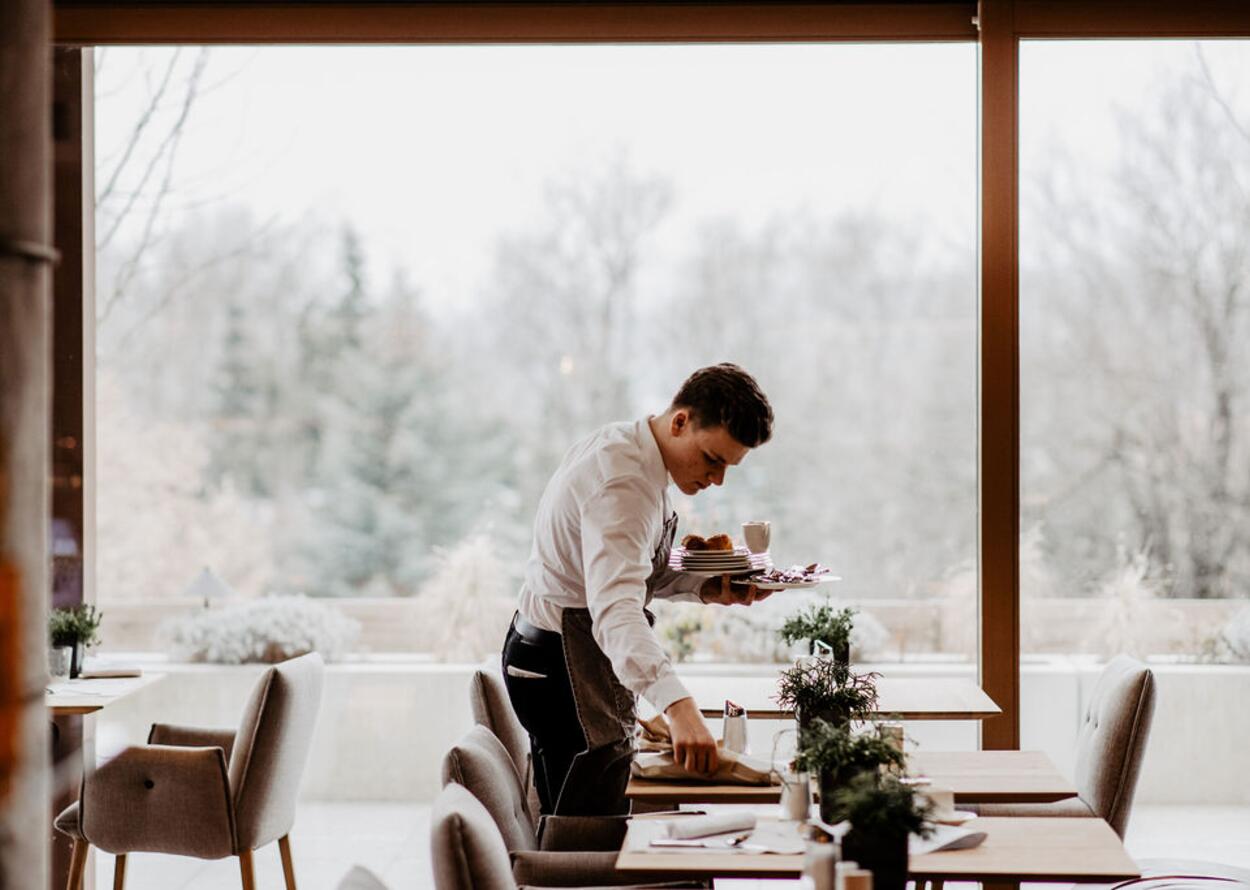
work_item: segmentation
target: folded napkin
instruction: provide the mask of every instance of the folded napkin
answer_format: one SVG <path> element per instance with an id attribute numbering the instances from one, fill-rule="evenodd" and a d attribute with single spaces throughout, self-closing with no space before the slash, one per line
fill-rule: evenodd
<path id="1" fill-rule="evenodd" d="M 909 854 L 914 855 L 922 855 L 941 851 L 967 849 L 979 846 L 987 837 L 986 832 L 978 831 L 943 825 L 933 825 L 933 832 L 928 839 L 912 833 L 909 839 Z"/>
<path id="2" fill-rule="evenodd" d="M 731 812 L 712 815 L 696 816 L 683 819 L 676 819 L 669 822 L 669 837 L 676 839 L 688 839 L 708 837 L 715 835 L 752 830 L 756 827 L 756 816 L 749 812 Z"/>
<path id="3" fill-rule="evenodd" d="M 666 721 L 659 714 L 648 720 L 640 720 L 639 747 L 640 753 L 635 756 L 631 769 L 632 776 L 647 779 L 697 781 L 726 784 L 765 785 L 776 784 L 777 780 L 768 763 L 753 759 L 724 747 L 722 743 L 718 743 L 718 769 L 711 775 L 690 772 L 673 759 L 671 735 Z"/>

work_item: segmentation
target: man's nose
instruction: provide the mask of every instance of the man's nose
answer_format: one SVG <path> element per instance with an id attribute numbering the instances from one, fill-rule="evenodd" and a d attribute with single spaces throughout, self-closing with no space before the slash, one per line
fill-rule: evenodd
<path id="1" fill-rule="evenodd" d="M 725 468 L 719 468 L 712 473 L 710 477 L 713 484 L 719 486 L 723 485 L 725 474 Z"/>

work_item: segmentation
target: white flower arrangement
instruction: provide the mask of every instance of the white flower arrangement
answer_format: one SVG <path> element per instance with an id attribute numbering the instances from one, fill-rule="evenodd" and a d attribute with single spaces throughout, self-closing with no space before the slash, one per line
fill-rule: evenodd
<path id="1" fill-rule="evenodd" d="M 166 628 L 174 658 L 186 661 L 226 664 L 275 663 L 316 650 L 328 661 L 338 660 L 349 650 L 360 632 L 360 624 L 328 606 L 301 596 L 276 596 L 257 599 L 220 608 L 206 609 L 188 617 L 173 620 Z"/>

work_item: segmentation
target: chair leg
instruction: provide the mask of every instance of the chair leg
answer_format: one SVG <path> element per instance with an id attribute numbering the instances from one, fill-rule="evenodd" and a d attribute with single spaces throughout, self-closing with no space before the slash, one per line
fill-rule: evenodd
<path id="1" fill-rule="evenodd" d="M 290 847 L 289 835 L 284 835 L 278 841 L 286 886 L 286 890 L 297 890 L 296 886 L 294 870 Z"/>
<path id="2" fill-rule="evenodd" d="M 72 849 L 67 886 L 67 890 L 82 890 L 84 873 L 89 851 L 89 845 L 87 841 L 75 838 Z"/>
<path id="3" fill-rule="evenodd" d="M 126 854 L 120 854 L 115 856 L 114 880 L 113 885 L 114 890 L 124 890 L 126 861 Z"/>
<path id="4" fill-rule="evenodd" d="M 253 868 L 252 851 L 245 850 L 239 854 L 242 883 L 243 890 L 256 890 Z"/>

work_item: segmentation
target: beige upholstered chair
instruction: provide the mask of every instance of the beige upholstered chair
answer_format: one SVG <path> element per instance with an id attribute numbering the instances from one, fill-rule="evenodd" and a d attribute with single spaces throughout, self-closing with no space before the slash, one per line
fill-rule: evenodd
<path id="1" fill-rule="evenodd" d="M 579 880 L 579 853 L 552 854 L 560 857 L 561 867 L 536 874 L 524 863 L 510 864 L 508 850 L 492 816 L 474 795 L 456 782 L 444 787 L 434 806 L 431 818 L 431 851 L 436 890 L 517 890 L 540 882 L 549 886 L 594 888 Z M 704 887 L 703 882 L 670 884 L 646 886 L 685 887 Z M 626 890 L 616 884 L 613 890 Z"/>
<path id="2" fill-rule="evenodd" d="M 154 725 L 145 746 L 131 746 L 84 778 L 80 799 L 56 817 L 55 828 L 74 838 L 69 889 L 80 890 L 89 845 L 116 854 L 114 889 L 122 890 L 127 853 L 155 852 L 209 859 L 239 857 L 243 890 L 254 890 L 252 851 L 277 839 L 288 890 L 296 890 L 288 836 L 294 820 L 298 787 L 308 754 L 322 694 L 323 661 L 315 652 L 269 668 L 254 687 L 237 732 Z"/>
<path id="3" fill-rule="evenodd" d="M 625 832 L 626 819 L 613 816 L 587 817 L 544 816 L 536 826 L 526 805 L 524 790 L 504 746 L 485 726 L 476 725 L 445 755 L 442 767 L 443 784 L 456 783 L 464 786 L 482 803 L 494 819 L 508 850 L 513 853 L 520 852 L 558 850 L 601 851 L 603 856 L 590 855 L 590 859 L 613 864 Z"/>
<path id="4" fill-rule="evenodd" d="M 470 701 L 474 722 L 489 729 L 505 748 L 514 765 L 525 791 L 527 804 L 531 818 L 537 819 L 540 809 L 536 786 L 534 786 L 529 736 L 514 712 L 502 677 L 492 671 L 478 670 L 472 677 L 470 689 Z"/>
<path id="5" fill-rule="evenodd" d="M 982 805 L 978 809 L 983 816 L 1097 816 L 1106 820 L 1121 838 L 1125 834 L 1152 721 L 1155 701 L 1155 689 L 1152 671 L 1135 659 L 1121 654 L 1109 662 L 1097 681 L 1086 706 L 1078 738 L 1075 783 L 1079 794 L 1078 798 L 1046 804 L 1018 804 Z"/>
<path id="6" fill-rule="evenodd" d="M 506 688 L 501 677 L 493 671 L 477 670 L 472 677 L 470 691 L 470 701 L 474 722 L 488 728 L 503 745 L 514 764 L 518 774 L 524 779 L 530 770 L 530 744 L 528 735 L 512 708 Z"/>
<path id="7" fill-rule="evenodd" d="M 626 881 L 614 866 L 628 825 L 625 817 L 543 816 L 536 830 L 526 807 L 523 790 L 512 763 L 502 744 L 484 726 L 476 725 L 444 757 L 442 772 L 444 785 L 457 784 L 465 787 L 485 808 L 512 859 L 514 876 L 518 883 L 557 886 L 590 885 L 618 885 Z"/>

